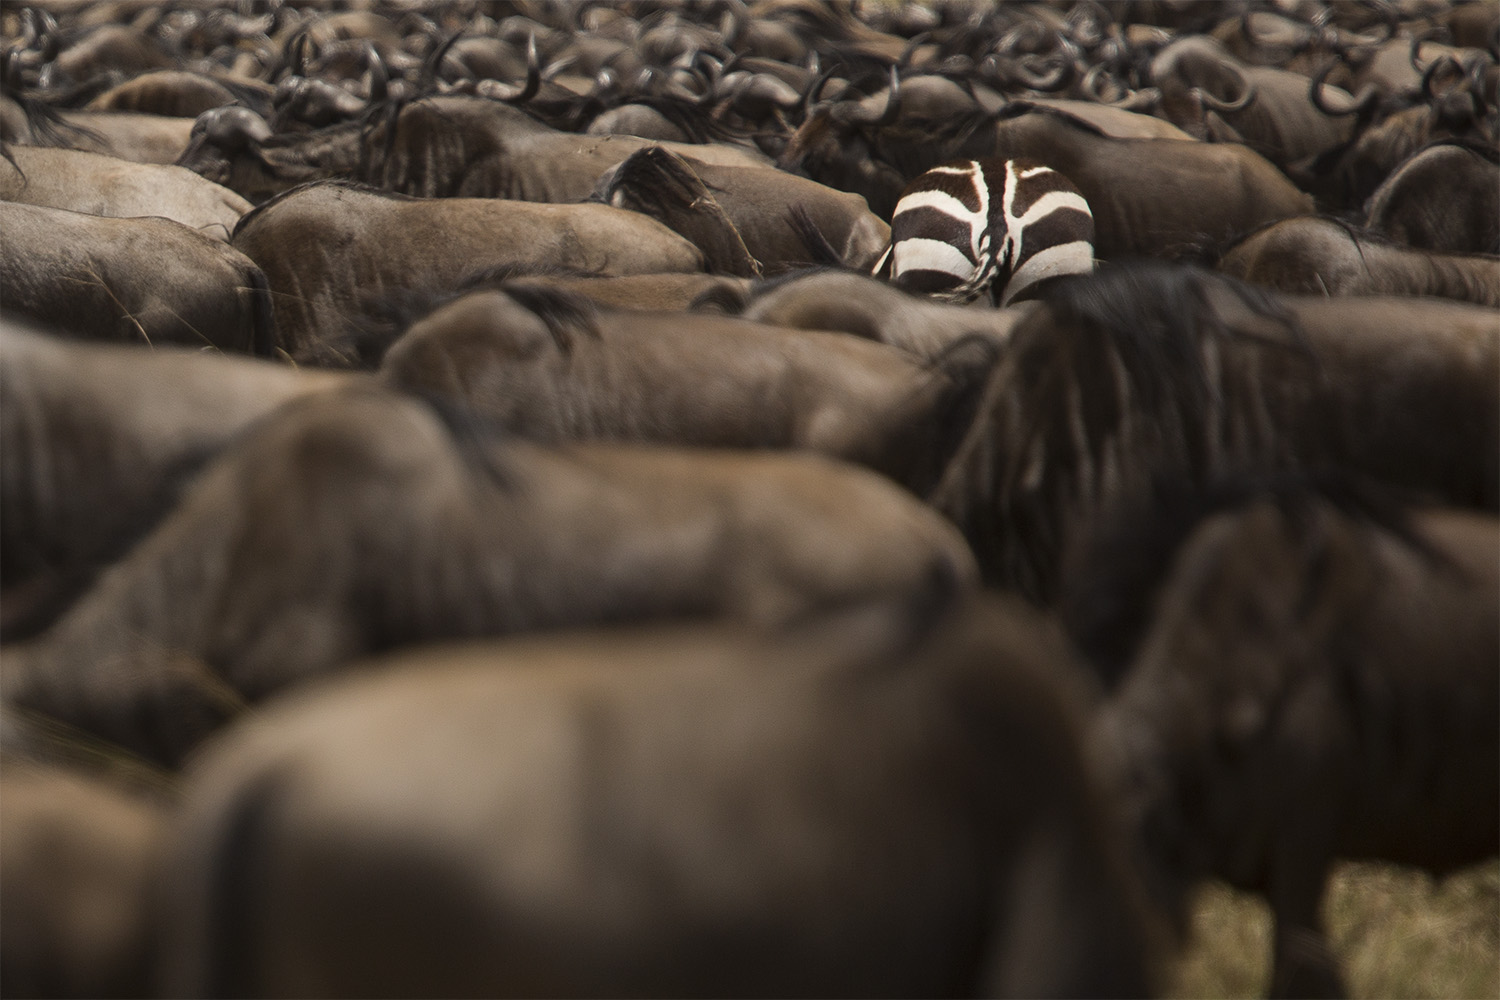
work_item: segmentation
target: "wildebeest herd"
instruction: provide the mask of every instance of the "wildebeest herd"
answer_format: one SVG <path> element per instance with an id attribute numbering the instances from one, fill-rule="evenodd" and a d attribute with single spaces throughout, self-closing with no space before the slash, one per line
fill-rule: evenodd
<path id="1" fill-rule="evenodd" d="M 1500 7 L 1490 0 L 1097 0 L 826 3 L 809 0 L 44 1 L 0 7 L 0 992 L 19 995 L 1156 995 L 1185 940 L 1191 889 L 1211 878 L 1263 895 L 1274 913 L 1272 993 L 1336 996 L 1348 988 L 1318 915 L 1335 859 L 1382 859 L 1442 874 L 1496 855 L 1500 837 Z"/>

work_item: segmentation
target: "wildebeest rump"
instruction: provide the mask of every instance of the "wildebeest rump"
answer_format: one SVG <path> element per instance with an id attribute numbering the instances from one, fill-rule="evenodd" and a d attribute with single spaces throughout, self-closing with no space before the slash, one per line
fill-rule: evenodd
<path id="1" fill-rule="evenodd" d="M 163 346 L 156 349 L 70 342 L 7 323 L 0 323 L 0 542 L 0 638 L 15 639 L 46 625 L 88 582 L 97 568 L 119 556 L 172 505 L 184 480 L 244 427 L 291 398 L 344 384 L 356 375 L 295 369 L 258 360 Z"/>
<path id="2" fill-rule="evenodd" d="M 1154 475 L 1200 481 L 1214 474 L 1334 466 L 1430 494 L 1449 503 L 1495 510 L 1500 502 L 1500 317 L 1492 310 L 1445 301 L 1389 298 L 1281 299 L 1222 277 L 1175 265 L 1141 265 L 1068 280 L 1048 292 L 1045 305 L 1018 324 L 992 376 L 977 418 L 930 500 L 965 531 L 988 580 L 1045 601 L 1054 593 L 1057 563 L 1076 520 Z"/>
<path id="3" fill-rule="evenodd" d="M 342 338 L 370 307 L 393 289 L 448 290 L 474 272 L 498 267 L 514 272 L 571 268 L 606 275 L 701 271 L 703 259 L 697 248 L 658 222 L 638 214 L 599 204 L 558 205 L 470 198 L 418 199 L 327 181 L 294 190 L 248 213 L 234 232 L 232 245 L 259 264 L 269 280 L 282 350 L 301 360 L 334 363 L 341 361 L 325 345 Z"/>
<path id="4" fill-rule="evenodd" d="M 369 388 L 350 388 L 289 403 L 203 471 L 170 514 L 41 637 L 6 649 L 5 697 L 14 704 L 47 713 L 157 759 L 173 761 L 242 703 L 374 652 L 417 641 L 656 617 L 728 616 L 768 623 L 862 598 L 966 585 L 975 577 L 972 556 L 954 529 L 913 497 L 871 473 L 808 455 L 754 455 L 582 446 L 561 450 L 491 440 L 470 426 L 459 438 L 422 402 Z"/>
<path id="5" fill-rule="evenodd" d="M 169 994 L 191 996 L 333 994 L 588 996 L 850 995 L 1127 996 L 1149 993 L 1152 926 L 1115 840 L 1110 806 L 1090 777 L 1078 742 L 1084 711 L 1056 634 L 1014 606 L 995 603 L 945 617 L 924 633 L 883 608 L 861 610 L 766 639 L 720 629 L 603 633 L 415 652 L 380 664 L 380 673 L 277 706 L 212 749 L 190 777 L 167 901 Z"/>
<path id="6" fill-rule="evenodd" d="M 387 352 L 381 374 L 392 384 L 456 401 L 515 432 L 540 441 L 601 440 L 640 441 L 704 447 L 803 448 L 873 467 L 920 493 L 933 484 L 967 423 L 997 349 L 990 344 L 959 344 L 936 364 L 925 366 L 897 349 L 840 334 L 782 329 L 724 316 L 582 310 L 579 303 L 519 282 L 464 295 L 415 324 Z"/>
<path id="7" fill-rule="evenodd" d="M 1318 911 L 1328 870 L 1336 858 L 1389 859 L 1442 873 L 1496 854 L 1500 840 L 1500 523 L 1491 515 L 1436 509 L 1392 515 L 1366 501 L 1285 488 L 1256 493 L 1234 505 L 1203 508 L 1172 529 L 1183 541 L 1155 558 L 1160 581 L 1135 653 L 1100 721 L 1100 751 L 1119 771 L 1148 855 L 1162 878 L 1184 884 L 1212 875 L 1266 895 L 1276 917 L 1273 996 L 1338 995 L 1339 969 L 1322 935 Z M 1112 569 L 1084 561 L 1079 570 L 1094 585 Z M 1123 529 L 1135 537 L 1155 530 L 1137 519 Z M 1112 550 L 1112 560 L 1131 557 L 1126 541 Z"/>
<path id="8" fill-rule="evenodd" d="M 1435 253 L 1396 244 L 1367 231 L 1360 231 L 1333 219 L 1309 216 L 1281 220 L 1244 237 L 1226 250 L 1216 265 L 1220 271 L 1233 277 L 1286 292 L 1343 296 L 1434 296 L 1500 308 L 1500 257 L 1474 254 Z"/>
<path id="9" fill-rule="evenodd" d="M 0 164 L 0 199 L 115 218 L 157 216 L 172 220 L 226 242 L 236 223 L 252 206 L 237 194 L 180 167 L 139 163 L 79 150 L 19 146 L 9 150 L 9 162 Z"/>
<path id="10" fill-rule="evenodd" d="M 229 245 L 164 218 L 119 219 L 0 201 L 0 282 L 7 314 L 75 337 L 149 344 L 174 343 L 270 356 L 275 342 L 274 320 L 265 275 L 250 259 Z"/>

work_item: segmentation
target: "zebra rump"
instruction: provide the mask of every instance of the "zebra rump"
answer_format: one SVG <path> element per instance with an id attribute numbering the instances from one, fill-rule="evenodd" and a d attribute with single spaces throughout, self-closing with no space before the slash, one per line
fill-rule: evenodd
<path id="1" fill-rule="evenodd" d="M 1093 268 L 1093 218 L 1086 200 L 1067 177 L 1034 160 L 961 160 L 929 169 L 910 183 L 899 198 L 891 223 L 891 245 L 873 269 L 876 275 L 888 273 L 892 282 L 909 291 L 956 303 L 967 303 L 987 294 L 992 304 L 1004 306 L 1031 296 L 1042 280 L 1065 274 L 1090 273 Z"/>

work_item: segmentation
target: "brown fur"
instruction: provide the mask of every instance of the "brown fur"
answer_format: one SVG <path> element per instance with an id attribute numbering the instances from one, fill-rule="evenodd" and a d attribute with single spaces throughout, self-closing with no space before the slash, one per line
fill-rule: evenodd
<path id="1" fill-rule="evenodd" d="M 1363 295 L 1434 296 L 1500 308 L 1500 257 L 1428 252 L 1401 246 L 1327 218 L 1302 217 L 1278 221 L 1242 239 L 1224 252 L 1217 269 L 1235 278 L 1286 292 L 1340 296 Z"/>
<path id="2" fill-rule="evenodd" d="M 945 616 L 917 634 L 883 606 L 835 617 L 771 638 L 724 628 L 573 635 L 416 652 L 380 663 L 381 672 L 281 707 L 213 748 L 191 775 L 168 895 L 171 990 L 191 996 L 390 992 L 453 995 L 1135 996 L 1150 992 L 1152 926 L 1114 834 L 1113 818 L 1077 747 L 1084 709 L 1056 634 L 1018 608 L 996 602 Z"/>
<path id="3" fill-rule="evenodd" d="M 382 374 L 390 383 L 457 401 L 514 432 L 542 441 L 595 440 L 647 441 L 692 446 L 807 449 L 872 466 L 920 492 L 934 480 L 960 434 L 997 348 L 978 344 L 955 347 L 932 371 L 894 348 L 841 335 L 782 329 L 722 316 L 605 312 L 583 322 L 549 323 L 532 306 L 547 310 L 547 300 L 517 301 L 524 283 L 464 296 L 413 326 L 386 356 Z"/>
<path id="4" fill-rule="evenodd" d="M 0 524 L 0 635 L 9 640 L 43 628 L 79 593 L 99 567 L 117 557 L 171 506 L 184 479 L 246 426 L 289 399 L 342 384 L 357 376 L 308 372 L 262 362 L 164 346 L 152 351 L 132 347 L 72 343 L 7 324 L 0 326 Z"/>
<path id="5" fill-rule="evenodd" d="M 112 218 L 0 201 L 0 278 L 3 282 L 6 313 L 77 337 L 142 344 L 179 344 L 269 355 L 275 347 L 275 332 L 265 276 L 248 257 L 220 241 L 162 218 Z"/>
<path id="6" fill-rule="evenodd" d="M 455 423 L 458 437 L 420 402 L 366 388 L 291 402 L 204 471 L 169 516 L 41 638 L 6 650 L 6 698 L 171 762 L 240 705 L 364 655 L 418 641 L 653 617 L 727 616 L 765 622 L 872 596 L 967 585 L 974 576 L 972 557 L 953 528 L 900 489 L 866 472 L 810 456 L 750 455 L 578 446 L 563 451 L 491 440 L 471 425 Z"/>
<path id="7" fill-rule="evenodd" d="M 1421 512 L 1414 519 L 1423 547 L 1325 502 L 1307 497 L 1292 505 L 1259 500 L 1203 521 L 1180 549 L 1137 658 L 1101 722 L 1101 751 L 1117 765 L 1133 798 L 1146 849 L 1166 871 L 1187 882 L 1212 875 L 1266 895 L 1276 916 L 1273 996 L 1336 995 L 1342 988 L 1336 964 L 1322 936 L 1317 907 L 1334 858 L 1387 858 L 1441 873 L 1495 854 L 1500 838 L 1500 679 L 1500 526 L 1492 516 L 1446 511 Z"/>
<path id="8" fill-rule="evenodd" d="M 328 364 L 341 363 L 326 346 L 363 318 L 369 304 L 391 289 L 451 290 L 476 270 L 503 267 L 520 273 L 568 268 L 605 275 L 701 271 L 702 255 L 694 246 L 653 219 L 605 205 L 548 205 L 492 199 L 415 199 L 343 184 L 325 183 L 300 188 L 261 206 L 246 216 L 234 234 L 233 245 L 261 266 L 270 282 L 283 349 L 300 360 Z"/>
<path id="9" fill-rule="evenodd" d="M 1112 270 L 1054 287 L 1046 304 L 1018 326 L 991 378 L 978 418 L 930 499 L 965 531 L 989 580 L 1045 602 L 1053 598 L 1058 561 L 1077 522 L 1154 476 L 1199 482 L 1224 473 L 1334 466 L 1443 498 L 1449 503 L 1496 509 L 1500 501 L 1500 321 L 1492 310 L 1454 303 L 1412 299 L 1276 300 L 1247 286 L 1174 265 Z"/>

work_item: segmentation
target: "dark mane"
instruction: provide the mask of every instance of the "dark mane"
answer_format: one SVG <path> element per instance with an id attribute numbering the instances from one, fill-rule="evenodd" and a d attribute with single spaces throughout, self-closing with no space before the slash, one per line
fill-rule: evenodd
<path id="1" fill-rule="evenodd" d="M 1311 527 L 1316 508 L 1328 505 L 1344 517 L 1397 539 L 1433 561 L 1443 558 L 1413 527 L 1409 496 L 1339 470 L 1282 472 L 1271 476 L 1224 476 L 1205 484 L 1159 479 L 1143 491 L 1112 505 L 1094 521 L 1065 557 L 1060 612 L 1066 632 L 1098 673 L 1106 688 L 1112 689 L 1126 674 L 1154 617 L 1157 595 L 1171 573 L 1178 551 L 1206 520 L 1263 501 L 1274 503 L 1293 537 L 1304 550 L 1311 575 L 1320 557 L 1321 541 Z"/>
<path id="2" fill-rule="evenodd" d="M 1090 133 L 1101 136 L 1107 136 L 1106 132 L 1098 126 L 1065 109 L 1032 103 L 1021 98 L 1010 102 L 998 109 L 994 114 L 994 120 L 1001 121 L 1033 114 L 1044 115 Z"/>
<path id="3" fill-rule="evenodd" d="M 1042 294 L 1043 306 L 1017 325 L 965 441 L 930 500 L 964 530 L 991 584 L 1018 589 L 1031 600 L 1044 603 L 1054 596 L 1057 564 L 1073 519 L 1155 475 L 1196 481 L 1241 463 L 1251 467 L 1262 458 L 1251 441 L 1225 446 L 1220 438 L 1233 416 L 1226 413 L 1225 386 L 1242 375 L 1226 366 L 1229 346 L 1283 352 L 1313 363 L 1294 319 L 1270 293 L 1194 268 L 1157 262 L 1140 262 L 1058 280 Z M 1214 304 L 1216 295 L 1244 305 L 1260 327 L 1269 324 L 1279 335 L 1236 328 Z M 1210 369 L 1203 354 L 1212 343 L 1222 359 Z"/>

